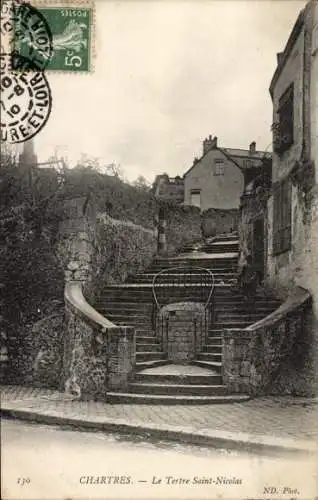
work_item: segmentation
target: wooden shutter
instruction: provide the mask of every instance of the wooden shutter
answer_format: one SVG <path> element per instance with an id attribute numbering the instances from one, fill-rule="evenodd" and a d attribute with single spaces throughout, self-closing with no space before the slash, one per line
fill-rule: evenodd
<path id="1" fill-rule="evenodd" d="M 273 233 L 273 250 L 274 254 L 279 254 L 289 250 L 291 247 L 291 197 L 292 187 L 289 179 L 285 179 L 276 186 L 274 193 L 274 210 Z"/>

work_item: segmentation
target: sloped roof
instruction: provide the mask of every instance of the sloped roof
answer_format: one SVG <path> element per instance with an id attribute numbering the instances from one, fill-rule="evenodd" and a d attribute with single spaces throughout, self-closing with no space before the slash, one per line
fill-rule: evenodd
<path id="1" fill-rule="evenodd" d="M 205 153 L 199 158 L 196 161 L 184 174 L 183 177 L 184 177 L 205 157 L 210 151 L 217 150 L 224 154 L 224 156 L 234 163 L 236 166 L 242 170 L 246 170 L 252 168 L 257 168 L 261 166 L 256 164 L 248 165 L 243 165 L 238 163 L 237 161 L 247 159 L 251 160 L 251 164 L 255 160 L 262 160 L 266 158 L 269 159 L 272 157 L 272 153 L 264 151 L 256 151 L 252 154 L 249 150 L 236 148 L 225 148 L 216 146 L 218 147 L 209 150 Z"/>
<path id="2" fill-rule="evenodd" d="M 244 159 L 258 159 L 271 158 L 271 155 L 272 156 L 270 152 L 260 151 L 255 151 L 252 155 L 249 151 L 249 150 L 229 148 L 221 148 L 219 149 L 224 150 L 231 156 L 232 156 Z"/>

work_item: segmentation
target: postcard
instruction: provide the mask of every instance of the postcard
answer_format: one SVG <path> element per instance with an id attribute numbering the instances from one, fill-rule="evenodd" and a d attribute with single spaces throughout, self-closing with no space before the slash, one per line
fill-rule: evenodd
<path id="1" fill-rule="evenodd" d="M 2 417 L 1 448 L 2 499 L 8 500 L 222 499 L 311 500 L 318 497 L 318 105 L 318 0 L 20 0 L 1 0 L 1 30 L 0 312 Z"/>

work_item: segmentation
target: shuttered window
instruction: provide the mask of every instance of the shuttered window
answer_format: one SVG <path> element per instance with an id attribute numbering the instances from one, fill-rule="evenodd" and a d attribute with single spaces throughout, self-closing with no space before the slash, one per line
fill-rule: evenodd
<path id="1" fill-rule="evenodd" d="M 292 83 L 287 89 L 284 93 L 279 100 L 279 106 L 278 110 L 279 118 L 279 142 L 278 153 L 282 153 L 290 148 L 293 143 L 294 139 L 294 89 Z"/>
<path id="2" fill-rule="evenodd" d="M 292 187 L 289 179 L 285 179 L 276 185 L 274 191 L 274 209 L 273 232 L 273 253 L 277 255 L 286 251 L 290 250 L 291 246 L 291 197 Z"/>

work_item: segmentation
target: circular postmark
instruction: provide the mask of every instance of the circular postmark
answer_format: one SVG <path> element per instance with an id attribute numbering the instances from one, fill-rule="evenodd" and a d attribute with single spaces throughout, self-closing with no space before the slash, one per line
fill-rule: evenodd
<path id="1" fill-rule="evenodd" d="M 0 61 L 1 93 L 1 137 L 2 141 L 13 143 L 23 142 L 35 136 L 44 126 L 47 121 L 51 111 L 52 103 L 51 93 L 49 84 L 43 71 L 35 66 L 35 62 L 28 59 L 16 53 L 10 54 L 0 54 Z"/>
<path id="2" fill-rule="evenodd" d="M 28 3 L 21 0 L 3 0 L 1 7 L 1 32 L 9 38 L 9 43 L 10 49 L 5 51 L 5 53 L 12 52 L 18 53 L 29 60 L 29 62 L 34 62 L 35 68 L 44 70 L 50 62 L 53 55 L 53 39 L 50 27 L 44 15 L 37 9 Z"/>

